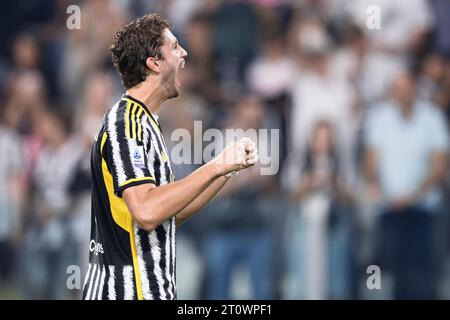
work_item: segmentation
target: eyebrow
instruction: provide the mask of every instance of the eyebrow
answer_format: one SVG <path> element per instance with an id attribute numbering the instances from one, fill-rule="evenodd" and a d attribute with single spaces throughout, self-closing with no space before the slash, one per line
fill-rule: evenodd
<path id="1" fill-rule="evenodd" d="M 173 45 L 174 47 L 178 46 L 178 40 L 176 39 Z"/>

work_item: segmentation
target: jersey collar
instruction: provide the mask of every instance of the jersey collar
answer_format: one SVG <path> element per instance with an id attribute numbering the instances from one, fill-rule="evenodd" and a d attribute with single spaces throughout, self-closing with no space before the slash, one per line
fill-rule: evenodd
<path id="1" fill-rule="evenodd" d="M 139 105 L 144 108 L 144 109 L 153 120 L 154 121 L 159 125 L 158 118 L 159 118 L 158 116 L 151 113 L 150 111 L 143 102 L 129 95 L 125 94 L 124 97 L 125 98 L 130 100 L 138 104 Z"/>

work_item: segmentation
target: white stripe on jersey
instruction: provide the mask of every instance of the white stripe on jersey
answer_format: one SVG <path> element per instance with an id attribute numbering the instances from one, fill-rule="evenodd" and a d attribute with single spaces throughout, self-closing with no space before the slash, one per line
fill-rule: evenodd
<path id="1" fill-rule="evenodd" d="M 127 300 L 133 300 L 134 296 L 134 286 L 133 271 L 133 267 L 129 265 L 123 267 L 124 290 L 124 299 Z"/>
<path id="2" fill-rule="evenodd" d="M 123 164 L 120 152 L 120 147 L 119 143 L 117 139 L 117 129 L 116 125 L 117 119 L 117 110 L 119 106 L 118 102 L 112 109 L 109 113 L 107 126 L 106 130 L 110 138 L 112 151 L 113 160 L 117 169 L 118 186 L 126 181 L 127 179 L 125 172 L 123 168 Z"/>
<path id="3" fill-rule="evenodd" d="M 154 134 L 149 130 L 151 130 L 146 124 L 151 120 L 149 120 L 147 115 L 144 115 L 142 120 L 143 124 L 143 137 L 144 145 L 147 146 L 149 142 L 149 131 L 151 136 L 152 135 Z M 148 163 L 153 164 L 155 160 L 155 147 L 152 140 L 151 142 L 150 140 L 150 149 L 148 152 Z M 153 165 L 149 166 L 149 170 L 152 177 L 155 177 L 155 169 Z"/>
<path id="4" fill-rule="evenodd" d="M 91 279 L 90 279 L 86 296 L 86 300 L 90 300 L 91 292 L 94 282 L 94 280 L 97 274 L 97 269 L 98 265 L 96 264 L 94 264 L 94 267 L 93 267 Z"/>
<path id="5" fill-rule="evenodd" d="M 170 172 L 174 172 L 173 171 L 171 167 L 170 157 L 169 156 L 167 147 L 166 147 L 164 139 L 162 134 L 162 132 L 160 136 L 159 134 L 159 136 L 161 143 L 161 144 L 168 159 L 167 164 L 169 168 Z"/>
<path id="6" fill-rule="evenodd" d="M 149 239 L 151 248 L 151 252 L 154 263 L 154 271 L 161 294 L 161 299 L 173 298 L 174 296 L 172 285 L 172 281 L 170 273 L 170 251 L 171 241 L 169 241 L 170 237 L 170 229 L 168 225 L 169 221 L 162 225 L 165 232 L 166 240 L 164 249 L 166 254 L 165 259 L 166 269 L 164 275 L 163 274 L 160 266 L 161 256 L 161 248 L 155 231 L 149 232 Z M 151 136 L 151 148 L 149 158 L 150 163 L 154 163 L 155 157 L 157 156 L 160 162 L 159 168 L 150 168 L 153 170 L 159 170 L 160 174 L 160 186 L 168 183 L 166 176 L 167 175 L 166 164 L 162 159 L 162 152 L 166 152 L 162 139 L 159 133 L 159 129 L 155 128 L 153 124 L 148 125 L 148 122 L 144 122 L 144 129 L 149 131 Z M 167 279 L 169 285 L 168 289 L 170 297 L 167 297 L 164 287 L 164 276 Z M 144 137 L 144 139 L 148 140 L 148 136 Z M 150 173 L 154 176 L 154 171 Z"/>
<path id="7" fill-rule="evenodd" d="M 137 259 L 141 281 L 143 298 L 147 300 L 156 298 L 165 299 L 172 299 L 176 297 L 175 274 L 175 220 L 173 218 L 162 225 L 166 242 L 160 243 L 155 230 L 150 232 L 142 240 L 138 233 L 138 227 L 133 222 L 133 231 L 135 235 L 135 240 Z M 141 119 L 135 119 L 142 124 L 143 141 L 145 150 L 149 146 L 151 148 L 146 151 L 149 172 L 155 179 L 159 172 L 159 185 L 169 184 L 167 177 L 171 172 L 170 160 L 163 161 L 162 153 L 168 155 L 163 138 L 157 125 L 153 123 L 148 114 L 143 114 Z M 106 274 L 101 270 L 91 271 L 91 279 L 87 297 L 95 300 L 95 296 L 102 298 L 103 290 L 108 290 L 107 295 L 108 299 L 116 299 L 115 284 L 123 286 L 125 299 L 135 299 L 134 289 L 135 285 L 133 267 L 128 265 L 121 270 L 114 270 L 119 266 L 108 265 L 109 277 L 105 280 Z M 133 170 L 136 177 L 144 176 L 144 170 L 138 167 L 124 168 L 124 162 L 128 160 L 122 158 L 121 148 L 128 146 L 130 158 L 137 145 L 135 139 L 122 140 L 122 137 L 118 137 L 118 131 L 117 124 L 122 125 L 121 121 L 128 121 L 128 119 L 118 119 L 118 114 L 122 114 L 123 102 L 120 108 L 118 102 L 108 113 L 106 129 L 111 145 L 111 158 L 116 171 L 118 186 L 128 180 L 127 173 L 129 169 Z M 146 267 L 143 251 L 140 240 L 150 243 L 150 252 L 144 254 L 151 254 L 153 261 L 153 268 Z M 150 279 L 155 278 L 161 295 L 157 297 L 152 295 Z M 161 269 L 162 255 L 165 250 L 165 270 Z M 154 167 L 155 160 L 159 160 L 161 165 Z M 168 282 L 168 287 L 164 288 L 166 278 Z M 114 272 L 117 271 L 117 280 Z M 94 290 L 91 296 L 92 285 Z M 119 279 L 123 274 L 123 280 Z M 172 267 L 173 273 L 169 272 Z M 100 288 L 97 287 L 100 281 Z"/>
<path id="8" fill-rule="evenodd" d="M 91 298 L 91 300 L 95 300 L 96 298 L 98 286 L 101 276 L 102 278 L 103 267 L 102 269 L 99 265 L 98 274 L 98 275 L 95 281 L 93 292 Z"/>
<path id="9" fill-rule="evenodd" d="M 158 147 L 158 157 L 160 162 L 159 171 L 161 172 L 160 183 L 162 186 L 168 183 L 166 175 L 167 175 L 166 164 L 162 158 L 162 152 L 166 153 L 162 139 L 157 130 L 153 127 L 155 134 L 152 135 L 153 144 Z M 166 242 L 164 250 L 166 255 L 165 259 L 166 269 L 165 276 L 167 280 L 168 284 L 168 293 L 172 299 L 173 295 L 171 288 L 170 263 L 170 241 L 168 241 L 170 236 L 169 232 L 170 230 L 169 226 L 170 220 L 163 223 L 162 226 L 165 233 Z M 155 237 L 154 241 L 157 243 L 159 250 L 159 257 L 153 257 L 154 262 L 158 261 L 158 268 L 160 269 L 159 264 L 161 260 L 161 250 L 160 245 L 157 239 L 155 233 Z M 165 292 L 164 297 L 166 298 Z M 153 249 L 152 254 L 153 256 Z M 156 265 L 155 268 L 156 271 Z"/>
<path id="10" fill-rule="evenodd" d="M 108 299 L 111 300 L 116 300 L 115 283 L 115 276 L 114 271 L 115 273 L 115 268 L 113 265 L 109 265 L 109 270 L 108 289 Z"/>
<path id="11" fill-rule="evenodd" d="M 104 264 L 103 266 L 101 276 L 100 285 L 98 294 L 97 298 L 98 300 L 102 300 L 103 292 L 104 282 L 106 274 L 106 269 Z"/>
<path id="12" fill-rule="evenodd" d="M 168 241 L 170 238 L 170 227 L 171 221 L 172 219 L 169 220 L 163 223 L 163 225 L 166 235 L 165 251 L 166 255 L 165 258 L 166 272 L 166 276 L 168 283 L 168 291 L 170 295 L 170 299 L 173 299 L 174 295 L 171 281 L 172 281 L 170 273 L 171 257 L 170 255 L 171 245 L 170 241 Z"/>
<path id="13" fill-rule="evenodd" d="M 88 268 L 88 269 L 85 279 L 83 287 L 83 291 L 84 291 L 89 279 L 90 274 L 92 265 L 91 264 L 90 262 Z"/>
<path id="14" fill-rule="evenodd" d="M 152 257 L 153 257 L 154 265 L 154 272 L 157 282 L 161 296 L 160 298 L 163 300 L 167 300 L 165 291 L 163 287 L 163 281 L 162 272 L 160 266 L 161 254 L 161 250 L 158 239 L 157 238 L 156 230 L 152 230 L 149 234 L 149 239 Z"/>
<path id="15" fill-rule="evenodd" d="M 148 275 L 146 267 L 145 262 L 142 257 L 143 257 L 143 255 L 140 240 L 141 242 L 140 236 L 137 231 L 138 231 L 138 229 L 137 225 L 133 223 L 133 230 L 135 234 L 136 254 L 137 252 L 139 270 L 141 278 L 141 281 L 143 297 L 146 300 L 153 300 L 153 297 L 150 290 L 149 281 Z"/>
<path id="16" fill-rule="evenodd" d="M 160 177 L 160 185 L 164 185 L 164 184 L 168 183 L 166 176 L 167 173 L 165 167 L 165 163 L 162 159 L 162 152 L 166 153 L 163 141 L 162 140 L 160 132 L 159 134 L 159 129 L 155 128 L 155 127 L 152 122 L 150 129 L 149 127 L 146 129 L 151 130 L 152 143 L 155 147 L 155 150 L 157 150 L 157 155 L 160 161 L 160 165 L 159 170 L 161 174 Z"/>
<path id="17" fill-rule="evenodd" d="M 174 295 L 176 292 L 176 278 L 175 280 L 176 274 L 176 232 L 175 234 L 176 228 L 176 222 L 175 218 L 172 218 L 172 226 L 171 230 L 172 234 L 171 238 L 172 252 L 172 266 L 173 273 L 172 281 Z"/>

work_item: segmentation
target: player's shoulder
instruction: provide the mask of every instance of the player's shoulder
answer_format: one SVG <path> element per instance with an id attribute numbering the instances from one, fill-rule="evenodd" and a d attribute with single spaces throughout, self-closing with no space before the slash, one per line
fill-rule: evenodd
<path id="1" fill-rule="evenodd" d="M 126 101 L 122 100 L 122 99 L 118 101 L 113 105 L 109 107 L 104 116 L 104 121 L 106 129 L 107 129 L 112 125 L 116 125 L 121 122 L 124 122 L 126 103 Z"/>

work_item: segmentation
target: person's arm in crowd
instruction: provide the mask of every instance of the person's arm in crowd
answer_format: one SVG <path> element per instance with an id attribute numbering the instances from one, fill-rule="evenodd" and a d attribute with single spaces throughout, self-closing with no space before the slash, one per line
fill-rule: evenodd
<path id="1" fill-rule="evenodd" d="M 377 201 L 380 197 L 380 191 L 378 177 L 378 159 L 377 150 L 372 147 L 368 147 L 365 154 L 365 177 L 367 185 L 367 189 L 369 197 L 373 200 Z"/>

